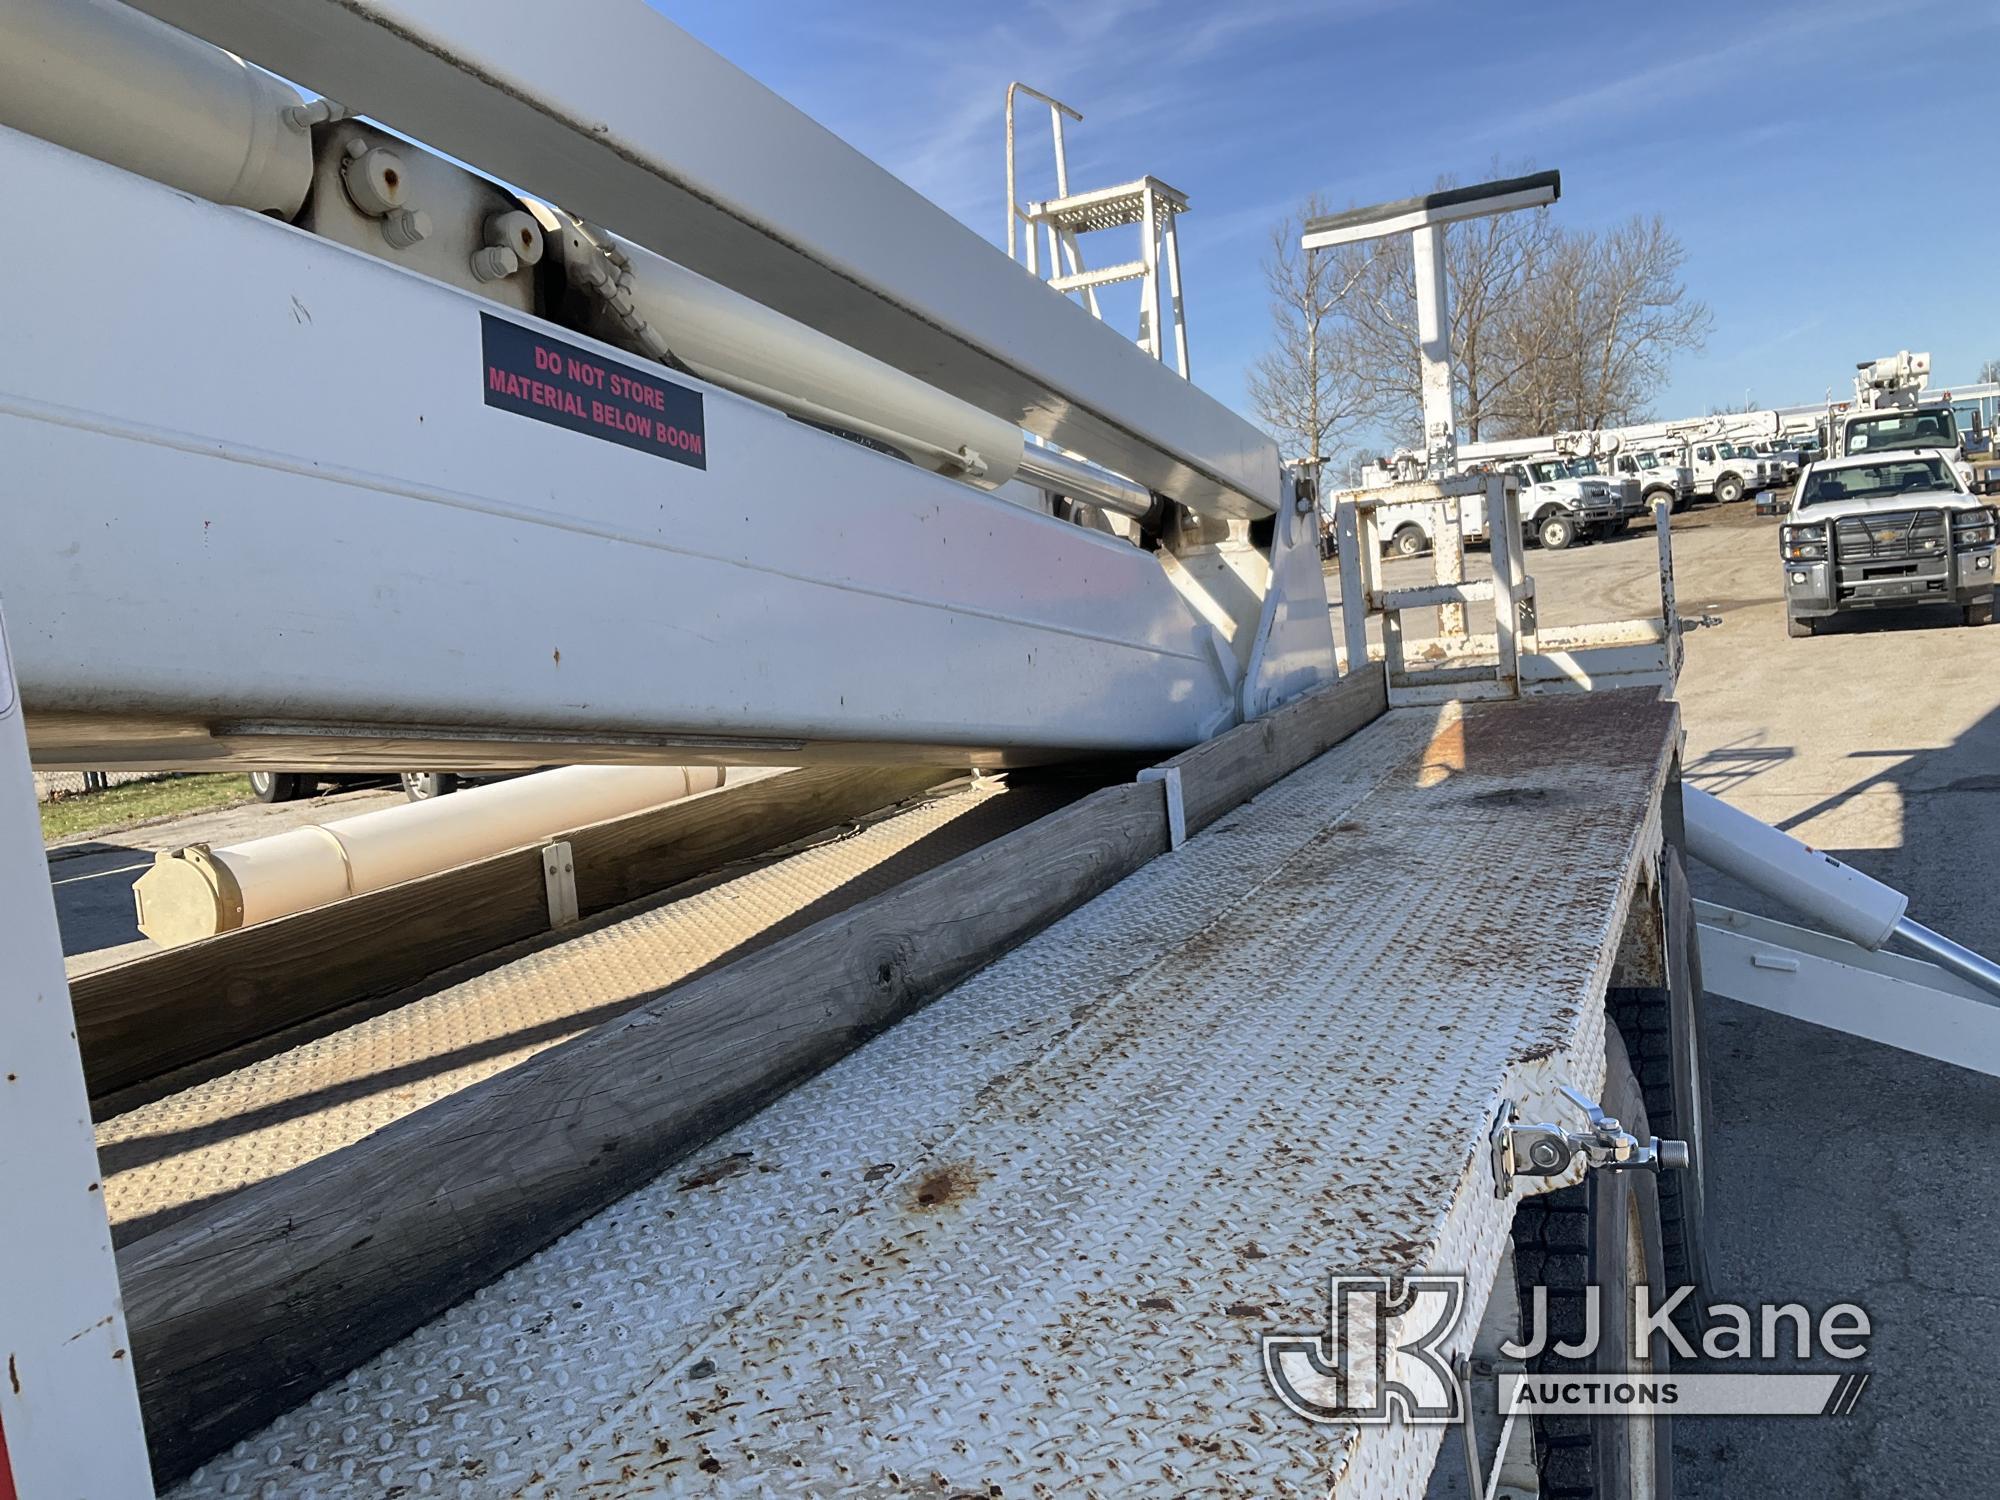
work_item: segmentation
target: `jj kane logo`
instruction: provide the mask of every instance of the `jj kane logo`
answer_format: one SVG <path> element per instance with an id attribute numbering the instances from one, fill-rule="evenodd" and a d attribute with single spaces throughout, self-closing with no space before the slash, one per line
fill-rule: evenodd
<path id="1" fill-rule="evenodd" d="M 1840 1415 L 1852 1410 L 1869 1378 L 1862 1370 L 1773 1370 L 1769 1366 L 1827 1360 L 1848 1364 L 1863 1357 L 1872 1328 L 1866 1311 L 1854 1303 L 1833 1304 L 1816 1315 L 1802 1304 L 1708 1304 L 1698 1345 L 1673 1320 L 1693 1294 L 1686 1286 L 1660 1299 L 1644 1285 L 1633 1288 L 1621 1350 L 1605 1346 L 1609 1310 L 1601 1288 L 1584 1287 L 1582 1336 L 1566 1341 L 1550 1331 L 1548 1288 L 1532 1287 L 1522 1299 L 1520 1336 L 1498 1342 L 1498 1358 L 1485 1361 L 1496 1373 L 1499 1411 L 1643 1414 L 1668 1410 L 1693 1415 Z M 1466 1278 L 1457 1274 L 1406 1277 L 1332 1276 L 1325 1332 L 1266 1334 L 1261 1339 L 1261 1363 L 1274 1392 L 1292 1412 L 1315 1423 L 1457 1423 L 1466 1415 L 1466 1388 L 1455 1361 L 1470 1352 L 1471 1331 L 1460 1332 L 1468 1305 Z M 1536 1374 L 1531 1367 L 1545 1353 L 1597 1366 L 1590 1373 Z M 1699 1360 L 1701 1373 L 1678 1373 Z"/>

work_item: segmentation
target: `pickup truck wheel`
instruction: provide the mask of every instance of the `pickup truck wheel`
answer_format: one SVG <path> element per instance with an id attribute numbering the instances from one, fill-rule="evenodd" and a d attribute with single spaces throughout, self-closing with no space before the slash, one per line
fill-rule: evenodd
<path id="1" fill-rule="evenodd" d="M 1644 1099 L 1651 1131 L 1689 1143 L 1690 1163 L 1686 1169 L 1659 1173 L 1656 1179 L 1666 1290 L 1690 1286 L 1696 1290 L 1676 1308 L 1675 1321 L 1691 1343 L 1698 1343 L 1711 1287 L 1705 1205 L 1706 1121 L 1711 1115 L 1708 1074 L 1701 1057 L 1701 1026 L 1704 991 L 1700 966 L 1698 929 L 1681 849 L 1670 841 L 1663 853 L 1660 869 L 1665 987 L 1614 988 L 1607 993 L 1607 1009 L 1629 1049 L 1630 1061 Z"/>
<path id="2" fill-rule="evenodd" d="M 1725 475 L 1716 482 L 1714 493 L 1716 501 L 1721 504 L 1733 504 L 1742 499 L 1744 495 L 1743 482 L 1736 475 Z"/>
<path id="3" fill-rule="evenodd" d="M 1990 598 L 1987 602 L 1964 605 L 1964 624 L 1968 626 L 1983 626 L 1991 623 L 1993 616 L 1993 602 Z"/>
<path id="4" fill-rule="evenodd" d="M 459 779 L 452 773 L 434 772 L 406 772 L 400 773 L 400 779 L 406 798 L 412 802 L 432 799 L 456 791 Z"/>
<path id="5" fill-rule="evenodd" d="M 1795 639 L 1811 638 L 1815 633 L 1817 621 L 1815 617 L 1802 617 L 1788 614 L 1786 623 L 1788 637 Z"/>
<path id="6" fill-rule="evenodd" d="M 1536 535 L 1542 546 L 1549 550 L 1563 550 L 1574 544 L 1578 534 L 1578 528 L 1570 517 L 1560 512 L 1549 512 L 1536 520 Z"/>
<path id="7" fill-rule="evenodd" d="M 252 792 L 260 802 L 277 803 L 300 799 L 311 794 L 316 779 L 303 774 L 266 771 L 254 771 L 248 774 Z"/>
<path id="8" fill-rule="evenodd" d="M 1517 1207 L 1513 1229 L 1517 1277 L 1525 1324 L 1532 1314 L 1534 1288 L 1546 1288 L 1546 1344 L 1527 1364 L 1532 1375 L 1669 1371 L 1664 1334 L 1650 1341 L 1651 1348 L 1635 1348 L 1632 1288 L 1641 1283 L 1653 1288 L 1652 1303 L 1663 1299 L 1665 1284 L 1655 1178 L 1649 1172 L 1593 1170 L 1575 1187 L 1525 1199 Z M 1533 1418 L 1532 1426 L 1540 1495 L 1546 1500 L 1671 1500 L 1673 1458 L 1669 1417 L 1588 1417 L 1552 1415 Z M 1616 1024 L 1606 1023 L 1606 1077 L 1599 1101 L 1635 1136 L 1651 1133 L 1641 1093 Z M 1553 1353 L 1556 1342 L 1582 1343 L 1592 1287 L 1597 1289 L 1600 1338 L 1593 1353 L 1574 1359 Z"/>
<path id="9" fill-rule="evenodd" d="M 1418 526 L 1404 525 L 1393 535 L 1390 546 L 1396 555 L 1407 558 L 1419 556 L 1429 549 L 1428 538 Z"/>

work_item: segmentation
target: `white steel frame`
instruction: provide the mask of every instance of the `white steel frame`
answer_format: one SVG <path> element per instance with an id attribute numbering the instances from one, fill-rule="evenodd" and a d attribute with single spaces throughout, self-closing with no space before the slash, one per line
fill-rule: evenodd
<path id="1" fill-rule="evenodd" d="M 1864 947 L 1831 935 L 1697 900 L 1702 976 L 1709 992 L 1799 1020 L 2000 1078 L 2000 998 L 1937 964 Z"/>
<path id="2" fill-rule="evenodd" d="M 1102 319 L 1098 288 L 1135 279 L 1141 280 L 1138 345 L 1160 362 L 1165 362 L 1165 326 L 1171 321 L 1177 371 L 1184 379 L 1191 378 L 1176 219 L 1188 207 L 1184 193 L 1149 175 L 1131 183 L 1072 195 L 1070 191 L 1063 120 L 1082 121 L 1082 115 L 1072 107 L 1019 81 L 1009 84 L 1005 102 L 1007 247 L 1010 258 L 1021 258 L 1032 275 L 1043 278 L 1040 245 L 1045 235 L 1048 249 L 1048 285 L 1067 295 L 1081 295 L 1090 314 Z M 1057 195 L 1054 199 L 1022 202 L 1017 193 L 1015 95 L 1025 94 L 1049 107 Z M 1085 267 L 1079 241 L 1081 232 L 1133 225 L 1140 231 L 1140 258 L 1093 269 Z M 1168 298 L 1164 313 L 1160 299 L 1163 258 Z M 1024 226 L 1021 257 L 1016 257 L 1017 223 Z"/>
<path id="3" fill-rule="evenodd" d="M 1656 505 L 1661 616 L 1556 629 L 1539 628 L 1535 616 L 1536 585 L 1525 569 L 1518 489 L 1510 476 L 1491 474 L 1343 492 L 1335 497 L 1342 601 L 1342 640 L 1348 664 L 1369 660 L 1368 623 L 1377 620 L 1392 706 L 1431 704 L 1460 700 L 1508 699 L 1553 692 L 1655 685 L 1670 691 L 1682 663 L 1681 627 L 1675 603 L 1668 505 Z M 1387 589 L 1382 582 L 1383 536 L 1377 513 L 1385 507 L 1414 505 L 1433 508 L 1426 530 L 1433 539 L 1434 584 L 1407 589 Z M 1462 506 L 1483 499 L 1489 520 L 1492 578 L 1467 580 L 1464 569 Z M 1405 645 L 1403 611 L 1436 608 L 1440 632 L 1424 653 L 1434 665 L 1415 666 Z M 1464 623 L 1464 606 L 1491 601 L 1496 623 L 1492 633 L 1469 634 Z"/>
<path id="4" fill-rule="evenodd" d="M 0 1384 L 0 1493 L 26 1500 L 124 1500 L 153 1493 L 92 1125 L 42 841 L 19 698 L 9 660 L 4 616 L 0 616 L 0 1356 L 7 1366 Z"/>
<path id="5" fill-rule="evenodd" d="M 1449 337 L 1449 292 L 1443 232 L 1450 223 L 1549 205 L 1560 197 L 1559 175 L 1552 172 L 1529 178 L 1503 180 L 1337 213 L 1308 223 L 1301 238 L 1301 249 L 1311 252 L 1407 233 L 1411 235 L 1417 308 L 1421 403 L 1429 477 L 1443 480 L 1456 474 L 1456 425 L 1452 399 L 1452 370 Z"/>
<path id="6" fill-rule="evenodd" d="M 1007 227 L 1006 243 L 1009 259 L 1016 259 L 1018 225 L 1026 223 L 1028 269 L 1039 275 L 1035 227 L 1018 196 L 1016 158 L 1015 103 L 1017 93 L 1024 94 L 1048 106 L 1052 134 L 1054 167 L 1058 198 L 1069 196 L 1064 117 L 1080 123 L 1084 116 L 1070 106 L 1017 80 L 1008 85 L 1005 104 Z M 1075 234 L 1060 231 L 1052 223 L 1048 225 L 1050 267 L 1066 266 L 1068 275 L 1075 276 L 1086 270 Z M 1103 317 L 1094 282 L 1076 288 L 1083 294 L 1085 307 L 1095 317 Z"/>
<path id="7" fill-rule="evenodd" d="M 1201 512 L 1255 520 L 1273 511 L 1280 455 L 1268 434 L 1135 349 L 1128 339 L 1025 278 L 998 248 L 637 0 L 571 0 L 553 29 L 538 9 L 479 0 L 296 0 L 248 7 L 237 0 L 137 0 L 140 8 L 623 236 Z"/>
<path id="8" fill-rule="evenodd" d="M 38 762 L 46 765 L 369 764 L 383 768 L 627 761 L 929 758 L 995 765 L 1094 750 L 1180 750 L 1235 721 L 1243 673 L 1211 648 L 1211 626 L 1151 552 L 1050 516 L 1038 491 L 992 496 L 793 421 L 770 408 L 678 376 L 705 399 L 707 468 L 698 469 L 485 406 L 479 298 L 255 215 L 224 209 L 10 130 L 0 130 L 0 176 L 40 201 L 61 202 L 76 234 L 71 271 L 98 287 L 105 326 L 146 330 L 107 360 L 56 301 L 22 301 L 8 321 L 16 375 L 0 374 L 1 510 L 0 586 L 12 604 Z M 119 248 L 129 224 L 153 225 L 158 251 L 136 268 Z M 0 248 L 0 268 L 31 276 L 34 250 Z M 574 346 L 594 341 L 510 314 Z M 1269 500 L 1289 493 L 1274 466 Z"/>

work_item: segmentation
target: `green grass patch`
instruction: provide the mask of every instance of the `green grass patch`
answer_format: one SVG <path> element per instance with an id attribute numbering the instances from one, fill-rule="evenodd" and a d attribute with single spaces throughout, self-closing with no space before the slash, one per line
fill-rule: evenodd
<path id="1" fill-rule="evenodd" d="M 163 818 L 233 806 L 253 800 L 248 778 L 242 775 L 197 774 L 152 781 L 126 783 L 98 791 L 68 794 L 39 805 L 44 842 L 114 831 Z"/>

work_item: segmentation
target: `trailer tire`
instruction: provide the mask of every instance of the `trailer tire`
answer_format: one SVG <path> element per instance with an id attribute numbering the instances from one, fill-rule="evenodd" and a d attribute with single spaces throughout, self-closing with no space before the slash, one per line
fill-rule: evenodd
<path id="1" fill-rule="evenodd" d="M 301 799 L 310 795 L 315 788 L 315 778 L 300 773 L 285 773 L 259 770 L 249 773 L 249 781 L 254 796 L 263 803 L 278 803 Z"/>
<path id="2" fill-rule="evenodd" d="M 1573 545 L 1577 538 L 1578 528 L 1573 519 L 1562 512 L 1551 510 L 1536 519 L 1535 525 L 1536 535 L 1543 549 L 1555 551 L 1563 550 Z"/>
<path id="3" fill-rule="evenodd" d="M 1741 500 L 1745 493 L 1742 480 L 1734 474 L 1725 474 L 1717 480 L 1714 490 L 1714 497 L 1719 504 L 1732 504 Z"/>
<path id="4" fill-rule="evenodd" d="M 1651 1172 L 1591 1170 L 1577 1186 L 1523 1200 L 1517 1207 L 1513 1230 L 1517 1278 L 1525 1328 L 1531 1329 L 1533 1288 L 1546 1288 L 1546 1344 L 1527 1364 L 1531 1374 L 1575 1374 L 1668 1368 L 1664 1334 L 1653 1340 L 1651 1350 L 1632 1349 L 1632 1286 L 1639 1281 L 1658 1289 L 1663 1283 L 1656 1186 Z M 1540 1500 L 1671 1500 L 1673 1456 L 1670 1418 L 1589 1418 L 1553 1415 L 1533 1418 L 1532 1431 Z M 1650 1131 L 1639 1087 L 1615 1023 L 1606 1022 L 1606 1077 L 1600 1103 L 1629 1131 L 1642 1136 Z M 1593 1353 L 1572 1359 L 1553 1352 L 1557 1342 L 1577 1343 L 1584 1334 L 1588 1288 L 1598 1287 L 1600 1337 Z"/>
<path id="5" fill-rule="evenodd" d="M 458 777 L 452 772 L 416 772 L 406 771 L 399 774 L 406 800 L 413 802 L 429 800 L 449 794 L 458 788 Z"/>
<path id="6" fill-rule="evenodd" d="M 1429 550 L 1429 539 L 1420 528 L 1412 524 L 1406 524 L 1395 532 L 1389 545 L 1397 557 L 1414 558 Z"/>
<path id="7" fill-rule="evenodd" d="M 1706 1323 L 1701 1314 L 1712 1293 L 1705 1191 L 1707 1156 L 1706 1122 L 1711 1116 L 1708 1070 L 1702 1065 L 1701 1028 L 1704 994 L 1693 900 L 1680 847 L 1669 841 L 1663 852 L 1660 871 L 1666 987 L 1614 989 L 1607 993 L 1607 1010 L 1626 1043 L 1653 1133 L 1688 1142 L 1691 1161 L 1686 1169 L 1658 1174 L 1656 1181 L 1666 1291 L 1686 1286 L 1694 1289 L 1675 1311 L 1675 1323 L 1692 1344 L 1698 1344 Z"/>

